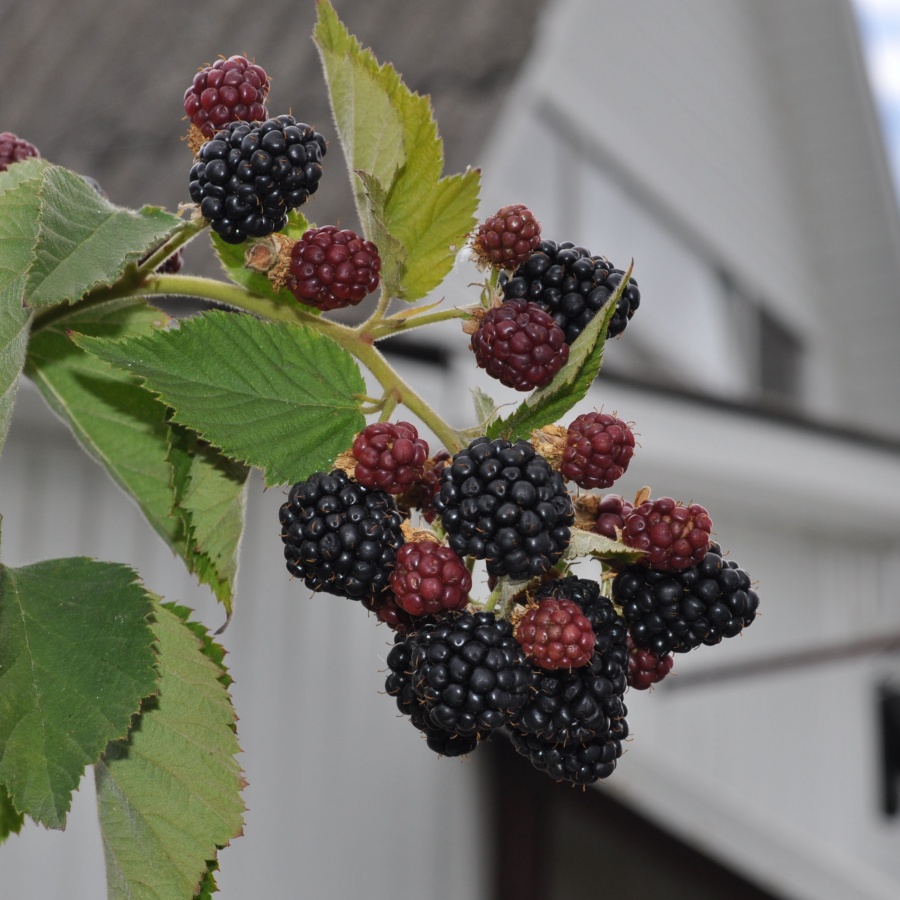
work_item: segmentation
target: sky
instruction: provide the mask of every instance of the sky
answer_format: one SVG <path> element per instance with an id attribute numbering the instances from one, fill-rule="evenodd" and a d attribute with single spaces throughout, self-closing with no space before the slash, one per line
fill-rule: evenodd
<path id="1" fill-rule="evenodd" d="M 854 0 L 867 59 L 868 70 L 880 111 L 889 155 L 893 167 L 895 183 L 900 191 L 900 0 Z"/>

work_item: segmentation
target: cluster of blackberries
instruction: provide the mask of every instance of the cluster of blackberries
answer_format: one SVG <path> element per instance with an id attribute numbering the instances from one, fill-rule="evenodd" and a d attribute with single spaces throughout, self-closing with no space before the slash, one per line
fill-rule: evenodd
<path id="1" fill-rule="evenodd" d="M 480 224 L 471 237 L 470 245 L 478 265 L 498 270 L 502 301 L 485 311 L 477 310 L 471 345 L 478 366 L 505 385 L 523 392 L 547 386 L 569 357 L 569 347 L 598 313 L 605 308 L 626 274 L 607 260 L 569 242 L 559 243 L 541 239 L 540 225 L 525 205 L 506 206 Z M 608 323 L 607 337 L 621 335 L 641 302 L 637 282 L 630 278 Z"/>

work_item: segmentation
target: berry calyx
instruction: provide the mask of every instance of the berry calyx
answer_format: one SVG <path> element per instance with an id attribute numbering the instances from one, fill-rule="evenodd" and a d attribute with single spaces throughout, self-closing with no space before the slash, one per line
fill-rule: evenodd
<path id="1" fill-rule="evenodd" d="M 472 585 L 471 575 L 462 559 L 450 548 L 429 540 L 407 542 L 399 549 L 390 581 L 390 586 L 398 605 L 412 616 L 437 615 L 449 610 L 459 610 L 466 606 Z"/>
<path id="2" fill-rule="evenodd" d="M 217 131 L 232 122 L 240 120 L 250 122 L 264 120 L 269 116 L 265 105 L 269 88 L 269 79 L 264 69 L 242 56 L 236 55 L 227 59 L 221 58 L 211 65 L 201 68 L 194 77 L 192 85 L 185 91 L 183 102 L 185 112 L 193 127 L 197 129 L 204 140 L 210 140 Z"/>
<path id="3" fill-rule="evenodd" d="M 516 204 L 503 207 L 478 226 L 472 238 L 472 248 L 478 265 L 483 268 L 514 269 L 525 262 L 540 243 L 541 226 L 531 211 L 524 204 Z"/>
<path id="4" fill-rule="evenodd" d="M 0 137 L 0 172 L 5 171 L 10 165 L 28 158 L 41 157 L 38 149 L 31 143 L 10 132 L 1 132 Z"/>
<path id="5" fill-rule="evenodd" d="M 646 500 L 638 506 L 624 519 L 622 540 L 627 546 L 646 552 L 638 564 L 661 571 L 682 571 L 701 562 L 709 549 L 712 522 L 706 509 L 697 503 L 685 506 L 668 496 L 654 500 Z"/>
<path id="6" fill-rule="evenodd" d="M 474 352 L 477 365 L 506 386 L 522 392 L 546 386 L 569 358 L 569 348 L 562 330 L 538 305 L 524 301 L 509 301 L 487 310 L 471 339 L 471 348 Z"/>
<path id="7" fill-rule="evenodd" d="M 391 494 L 399 494 L 406 490 L 423 477 L 425 463 L 429 453 L 427 442 L 419 437 L 415 426 L 407 422 L 378 422 L 366 426 L 356 437 L 351 449 L 352 456 L 356 461 L 354 476 L 358 482 L 367 487 L 385 491 Z"/>
<path id="8" fill-rule="evenodd" d="M 339 229 L 335 226 L 308 229 L 297 243 L 292 246 L 287 286 L 299 302 L 327 311 L 356 305 L 379 287 L 381 260 L 376 246 L 348 229 Z"/>
<path id="9" fill-rule="evenodd" d="M 626 471 L 634 453 L 635 437 L 628 423 L 611 414 L 600 412 L 591 412 L 577 416 L 567 428 L 566 445 L 560 466 L 560 470 L 564 477 L 585 489 L 611 487 Z"/>
<path id="10" fill-rule="evenodd" d="M 586 665 L 590 660 L 594 650 L 595 636 L 590 622 L 576 603 L 570 600 L 547 597 L 525 611 L 515 630 L 515 635 L 525 653 L 539 667 L 546 670 L 571 669 Z"/>
<path id="11" fill-rule="evenodd" d="M 660 681 L 672 670 L 674 663 L 673 657 L 669 654 L 659 654 L 648 648 L 635 646 L 630 634 L 628 639 L 629 659 L 629 664 L 627 677 L 628 685 L 638 690 L 647 690 Z"/>

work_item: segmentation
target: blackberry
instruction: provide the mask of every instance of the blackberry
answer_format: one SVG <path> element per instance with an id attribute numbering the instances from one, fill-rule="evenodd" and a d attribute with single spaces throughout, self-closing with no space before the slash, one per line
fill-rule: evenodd
<path id="1" fill-rule="evenodd" d="M 292 247 L 287 286 L 299 302 L 326 311 L 357 305 L 378 287 L 381 260 L 375 244 L 360 237 L 350 229 L 339 229 L 335 226 L 308 229 Z"/>
<path id="2" fill-rule="evenodd" d="M 566 445 L 560 467 L 563 476 L 583 488 L 608 488 L 625 473 L 634 453 L 635 437 L 629 425 L 614 415 L 601 412 L 591 412 L 577 416 L 567 428 Z"/>
<path id="3" fill-rule="evenodd" d="M 533 682 L 532 669 L 514 636 L 510 623 L 487 612 L 449 612 L 437 622 L 424 625 L 413 638 L 411 665 L 413 690 L 426 709 L 428 720 L 431 724 L 457 735 L 483 734 L 505 724 L 527 701 Z"/>
<path id="4" fill-rule="evenodd" d="M 615 769 L 617 760 L 622 755 L 622 741 L 627 735 L 627 725 L 622 718 L 622 725 L 614 737 L 612 733 L 581 743 L 561 745 L 530 735 L 521 735 L 514 731 L 510 733 L 511 742 L 517 752 L 528 759 L 534 767 L 558 781 L 566 781 L 579 785 L 586 785 L 608 777 Z"/>
<path id="5" fill-rule="evenodd" d="M 515 634 L 526 655 L 541 669 L 551 670 L 576 668 L 588 664 L 594 651 L 595 636 L 590 623 L 579 606 L 570 600 L 547 597 L 528 609 L 516 625 Z"/>
<path id="6" fill-rule="evenodd" d="M 639 690 L 647 690 L 667 676 L 673 667 L 674 661 L 671 655 L 667 654 L 659 655 L 647 648 L 642 648 L 635 646 L 631 637 L 628 638 L 629 652 L 628 685 Z"/>
<path id="7" fill-rule="evenodd" d="M 416 427 L 408 422 L 378 422 L 366 426 L 355 438 L 351 451 L 356 463 L 354 476 L 361 484 L 393 494 L 399 494 L 410 487 L 423 475 L 428 452 L 428 443 L 419 437 Z"/>
<path id="8" fill-rule="evenodd" d="M 425 461 L 422 474 L 398 499 L 398 506 L 407 510 L 418 509 L 429 524 L 433 523 L 436 513 L 432 505 L 434 497 L 440 488 L 440 474 L 451 458 L 450 454 L 447 450 L 443 449 Z"/>
<path id="9" fill-rule="evenodd" d="M 216 233 L 227 243 L 238 244 L 252 237 L 263 237 L 286 227 L 288 211 L 303 205 L 316 190 L 322 173 L 322 159 L 326 151 L 325 139 L 309 125 L 298 123 L 291 116 L 283 115 L 260 123 L 232 122 L 202 145 L 190 173 L 189 194 Z"/>
<path id="10" fill-rule="evenodd" d="M 525 262 L 540 243 L 541 226 L 531 211 L 521 203 L 503 207 L 478 226 L 472 240 L 472 248 L 478 264 L 483 268 L 514 269 Z"/>
<path id="11" fill-rule="evenodd" d="M 668 497 L 647 500 L 636 507 L 624 519 L 622 541 L 628 546 L 646 553 L 638 564 L 662 571 L 680 571 L 697 564 L 702 560 L 709 546 L 712 522 L 705 508 L 698 504 L 685 506 Z"/>
<path id="12" fill-rule="evenodd" d="M 185 92 L 183 102 L 185 113 L 206 141 L 212 138 L 215 133 L 229 123 L 239 120 L 251 122 L 267 119 L 266 101 L 269 88 L 269 79 L 263 68 L 238 55 L 227 59 L 221 58 L 211 65 L 200 69 L 194 77 L 192 84 Z"/>
<path id="13" fill-rule="evenodd" d="M 605 305 L 620 283 L 625 274 L 604 257 L 591 255 L 588 251 L 569 242 L 542 241 L 529 259 L 517 268 L 511 278 L 500 277 L 505 300 L 522 299 L 536 303 L 551 315 L 558 325 L 564 330 L 567 343 L 571 344 Z M 622 333 L 641 302 L 637 281 L 632 278 L 622 295 L 608 327 L 607 335 L 612 338 Z"/>
<path id="14" fill-rule="evenodd" d="M 390 590 L 385 590 L 375 596 L 363 596 L 359 600 L 367 610 L 375 614 L 377 621 L 387 625 L 391 630 L 400 635 L 408 635 L 420 627 L 421 620 L 416 620 L 397 604 L 396 599 Z"/>
<path id="15" fill-rule="evenodd" d="M 292 575 L 302 578 L 312 591 L 322 590 L 352 599 L 377 598 L 387 588 L 397 551 L 405 541 L 400 527 L 403 519 L 392 497 L 387 493 L 369 489 L 353 481 L 340 469 L 329 473 L 319 472 L 294 485 L 280 511 L 286 566 Z"/>
<path id="16" fill-rule="evenodd" d="M 715 645 L 725 638 L 737 635 L 754 621 L 759 603 L 758 594 L 752 588 L 749 575 L 733 561 L 723 559 L 720 547 L 714 543 L 699 564 L 679 572 L 660 571 L 636 565 L 626 567 L 613 581 L 613 596 L 620 606 L 635 645 L 652 650 L 659 657 L 671 652 L 686 652 L 702 644 Z"/>
<path id="17" fill-rule="evenodd" d="M 390 585 L 398 605 L 411 616 L 436 615 L 448 610 L 458 610 L 466 606 L 472 583 L 471 575 L 465 564 L 453 550 L 430 540 L 407 542 L 398 551 L 395 565 L 390 578 Z"/>
<path id="18" fill-rule="evenodd" d="M 14 163 L 31 157 L 41 157 L 38 149 L 31 143 L 10 132 L 1 132 L 0 137 L 0 172 L 5 171 Z"/>
<path id="19" fill-rule="evenodd" d="M 607 537 L 615 541 L 620 540 L 625 518 L 633 511 L 633 504 L 622 496 L 615 494 L 606 494 L 601 497 L 594 514 L 596 519 L 589 529 L 593 532 Z"/>
<path id="20" fill-rule="evenodd" d="M 535 577 L 547 571 L 559 560 L 569 544 L 574 516 L 574 508 L 562 478 L 528 442 L 518 441 L 514 444 L 502 439 L 479 437 L 453 457 L 452 463 L 441 471 L 441 486 L 433 501 L 447 535 L 449 546 L 462 557 L 469 556 L 486 560 L 487 574 L 522 579 Z"/>
<path id="21" fill-rule="evenodd" d="M 487 311 L 471 339 L 471 348 L 474 352 L 477 365 L 506 386 L 523 392 L 546 386 L 569 358 L 569 348 L 562 330 L 537 304 L 514 300 L 505 302 Z"/>

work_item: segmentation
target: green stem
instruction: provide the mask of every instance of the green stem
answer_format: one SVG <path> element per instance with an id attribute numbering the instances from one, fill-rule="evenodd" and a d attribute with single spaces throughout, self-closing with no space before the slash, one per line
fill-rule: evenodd
<path id="1" fill-rule="evenodd" d="M 202 218 L 197 219 L 184 223 L 179 230 L 145 260 L 141 264 L 138 270 L 140 274 L 151 273 L 181 247 L 185 245 L 209 225 L 208 221 Z"/>
<path id="2" fill-rule="evenodd" d="M 373 340 L 379 340 L 426 325 L 448 320 L 470 318 L 471 314 L 465 308 L 453 308 L 430 314 L 399 319 L 389 317 L 377 323 L 374 328 L 366 328 L 366 333 L 370 335 Z"/>

